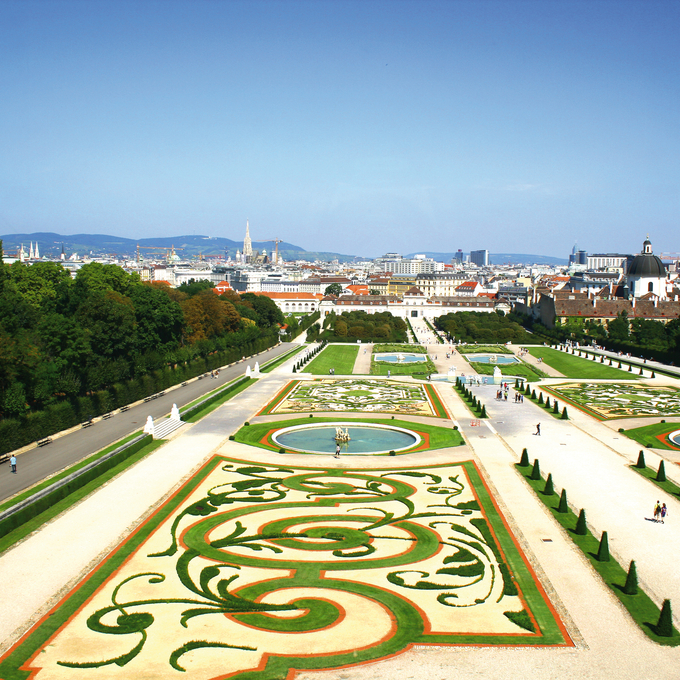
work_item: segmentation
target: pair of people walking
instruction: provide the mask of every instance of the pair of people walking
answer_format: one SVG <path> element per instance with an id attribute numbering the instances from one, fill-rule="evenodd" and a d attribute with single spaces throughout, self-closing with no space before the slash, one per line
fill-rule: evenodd
<path id="1" fill-rule="evenodd" d="M 665 518 L 668 514 L 668 510 L 665 503 L 662 504 L 657 500 L 654 510 L 654 521 L 664 523 Z"/>

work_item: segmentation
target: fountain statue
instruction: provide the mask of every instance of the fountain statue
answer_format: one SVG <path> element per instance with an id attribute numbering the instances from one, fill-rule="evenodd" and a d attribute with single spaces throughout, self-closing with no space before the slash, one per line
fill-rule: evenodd
<path id="1" fill-rule="evenodd" d="M 491 355 L 489 359 L 489 363 L 497 363 L 498 358 L 497 355 L 493 354 L 494 355 Z"/>
<path id="2" fill-rule="evenodd" d="M 347 428 L 343 431 L 342 427 L 336 427 L 335 441 L 338 443 L 348 443 L 351 438 Z"/>
<path id="3" fill-rule="evenodd" d="M 404 354 L 398 354 L 397 357 L 397 363 L 403 363 L 404 361 Z"/>
<path id="4" fill-rule="evenodd" d="M 503 378 L 501 370 L 497 365 L 494 369 L 493 378 L 494 384 L 499 384 L 502 382 Z"/>

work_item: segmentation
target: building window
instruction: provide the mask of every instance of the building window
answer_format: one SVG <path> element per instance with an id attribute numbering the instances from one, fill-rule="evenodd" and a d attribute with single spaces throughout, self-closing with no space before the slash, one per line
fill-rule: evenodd
<path id="1" fill-rule="evenodd" d="M 653 282 L 649 282 L 648 285 L 648 292 L 653 292 Z"/>

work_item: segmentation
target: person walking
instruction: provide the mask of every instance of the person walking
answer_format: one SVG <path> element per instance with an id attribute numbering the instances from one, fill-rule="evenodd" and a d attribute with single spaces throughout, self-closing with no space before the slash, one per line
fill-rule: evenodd
<path id="1" fill-rule="evenodd" d="M 540 436 L 541 432 L 540 431 L 540 424 L 539 422 L 536 426 L 536 430 L 535 435 Z"/>
<path id="2" fill-rule="evenodd" d="M 660 518 L 661 512 L 661 506 L 659 500 L 657 500 L 657 501 L 654 508 L 654 521 L 658 522 Z"/>
<path id="3" fill-rule="evenodd" d="M 664 520 L 668 513 L 667 505 L 664 502 L 660 510 L 661 523 L 665 523 Z"/>
<path id="4" fill-rule="evenodd" d="M 16 473 L 16 466 L 17 468 L 16 462 L 17 460 L 15 455 L 10 456 L 10 470 L 12 473 Z"/>
<path id="5" fill-rule="evenodd" d="M 340 456 L 340 448 L 341 448 L 339 443 L 337 443 L 336 446 L 335 458 L 339 458 Z"/>

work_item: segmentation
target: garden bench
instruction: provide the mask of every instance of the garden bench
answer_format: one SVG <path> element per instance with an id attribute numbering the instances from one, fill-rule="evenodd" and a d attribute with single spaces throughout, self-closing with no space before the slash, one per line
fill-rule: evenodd
<path id="1" fill-rule="evenodd" d="M 91 415 L 87 420 L 81 423 L 81 427 L 84 428 L 91 426 L 93 423 L 93 418 Z"/>
<path id="2" fill-rule="evenodd" d="M 47 438 L 38 441 L 37 444 L 38 447 L 42 447 L 52 442 L 52 438 L 51 437 L 47 437 Z"/>
<path id="3" fill-rule="evenodd" d="M 114 416 L 113 412 L 111 412 L 104 414 L 102 417 L 102 419 L 106 420 Z"/>
<path id="4" fill-rule="evenodd" d="M 0 464 L 1 464 L 8 461 L 10 457 L 10 454 L 8 453 L 4 453 L 6 454 L 0 454 Z"/>
<path id="5" fill-rule="evenodd" d="M 155 398 L 153 397 L 155 396 L 149 396 L 144 398 L 144 402 L 148 402 Z"/>
<path id="6" fill-rule="evenodd" d="M 127 404 L 119 409 L 121 413 L 129 410 L 129 406 Z"/>

